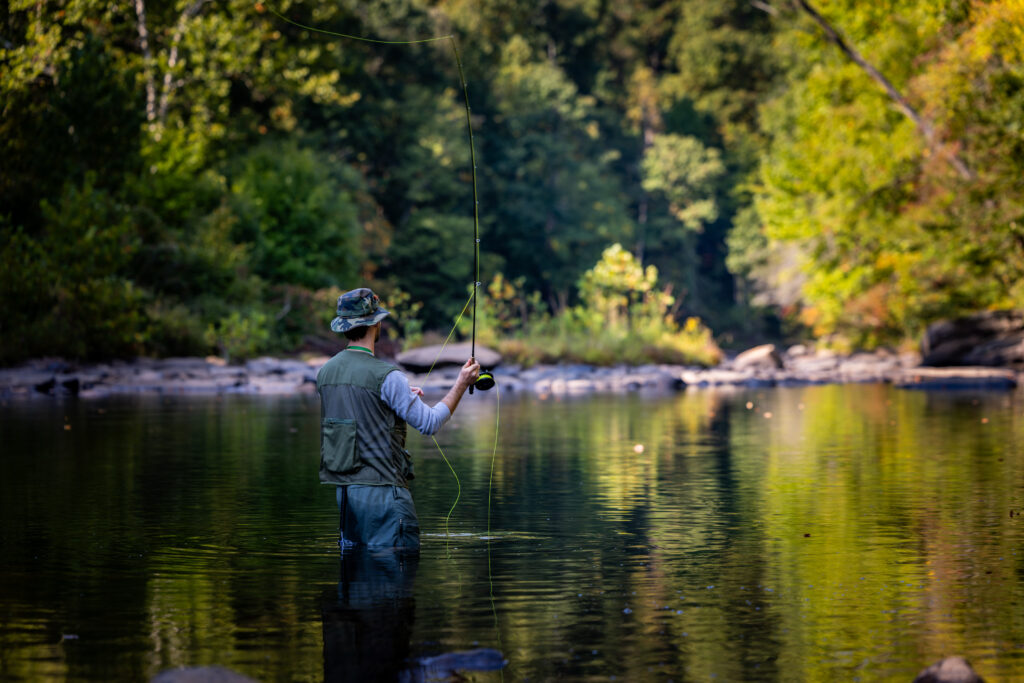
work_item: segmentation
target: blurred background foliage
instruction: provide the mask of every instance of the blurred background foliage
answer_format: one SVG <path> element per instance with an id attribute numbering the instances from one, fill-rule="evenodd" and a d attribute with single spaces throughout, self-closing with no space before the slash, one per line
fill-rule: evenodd
<path id="1" fill-rule="evenodd" d="M 603 3 L 586 0 L 405 0 L 319 4 L 284 0 L 272 8 L 303 24 L 391 41 L 453 33 L 463 53 L 476 133 L 487 334 L 527 346 L 543 338 L 570 355 L 577 333 L 646 334 L 644 360 L 671 356 L 688 329 L 709 340 L 702 363 L 717 354 L 708 327 L 725 346 L 802 334 L 849 346 L 896 344 L 916 337 L 931 320 L 980 309 L 1021 306 L 1024 301 L 1024 7 L 1021 0 L 856 3 L 844 0 L 819 2 L 820 18 L 885 77 L 919 117 L 916 124 L 868 72 L 830 41 L 806 3 L 676 0 Z M 447 42 L 380 46 L 327 36 L 286 24 L 252 0 L 10 1 L 0 16 L 0 363 L 51 354 L 78 358 L 219 353 L 229 358 L 336 344 L 326 329 L 338 291 L 369 284 L 396 310 L 395 334 L 414 342 L 432 329 L 444 333 L 465 302 L 472 269 L 471 171 L 457 69 Z M 623 309 L 595 275 L 628 255 L 641 277 Z M 613 357 L 623 349 L 613 344 L 597 355 Z"/>

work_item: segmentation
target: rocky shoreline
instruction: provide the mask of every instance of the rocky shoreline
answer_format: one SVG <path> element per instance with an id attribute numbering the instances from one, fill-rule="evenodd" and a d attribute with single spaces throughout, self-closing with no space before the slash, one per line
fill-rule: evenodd
<path id="1" fill-rule="evenodd" d="M 540 395 L 583 395 L 592 393 L 671 392 L 704 387 L 764 387 L 883 382 L 906 388 L 964 388 L 1013 389 L 1019 385 L 1024 373 L 1006 368 L 974 367 L 937 368 L 921 367 L 918 354 L 881 351 L 843 355 L 797 346 L 782 352 L 769 344 L 746 351 L 714 368 L 662 365 L 599 367 L 576 364 L 546 365 L 530 367 L 498 366 L 494 374 L 503 391 L 524 392 Z M 232 366 L 217 358 L 140 359 L 88 365 L 48 359 L 0 370 L 0 398 L 72 395 L 86 399 L 129 394 L 194 395 L 228 394 L 277 395 L 312 393 L 315 389 L 316 371 L 328 359 L 327 355 L 305 359 L 260 358 Z M 429 393 L 445 392 L 457 374 L 457 366 L 445 363 L 429 375 L 410 372 L 411 381 Z"/>

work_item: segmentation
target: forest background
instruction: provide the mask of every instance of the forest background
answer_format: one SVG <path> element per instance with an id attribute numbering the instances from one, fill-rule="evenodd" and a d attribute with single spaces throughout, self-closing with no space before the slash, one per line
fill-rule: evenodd
<path id="1" fill-rule="evenodd" d="M 527 363 L 530 348 L 596 362 L 663 360 L 714 362 L 718 345 L 801 337 L 846 349 L 910 343 L 935 319 L 1024 303 L 1024 0 L 860 2 L 746 1 L 464 0 L 304 3 L 283 0 L 270 6 L 296 22 L 332 31 L 400 42 L 453 33 L 462 51 L 476 136 L 483 278 L 480 325 L 484 338 Z M 473 264 L 471 166 L 457 66 L 447 41 L 410 45 L 369 44 L 324 35 L 288 24 L 253 0 L 9 1 L 0 14 L 0 364 L 51 354 L 79 359 L 219 353 L 230 357 L 322 347 L 339 292 L 371 285 L 396 313 L 391 332 L 412 345 L 432 330 L 445 334 L 469 296 Z"/>

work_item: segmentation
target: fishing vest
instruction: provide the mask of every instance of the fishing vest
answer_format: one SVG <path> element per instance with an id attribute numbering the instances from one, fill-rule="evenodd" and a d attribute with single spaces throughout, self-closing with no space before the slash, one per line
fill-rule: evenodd
<path id="1" fill-rule="evenodd" d="M 405 447 L 407 424 L 381 399 L 381 388 L 386 376 L 398 368 L 366 352 L 348 349 L 337 354 L 320 369 L 317 376 L 317 390 L 321 400 L 321 457 L 319 475 L 321 483 L 335 485 L 359 484 L 407 486 L 413 475 L 411 457 Z"/>

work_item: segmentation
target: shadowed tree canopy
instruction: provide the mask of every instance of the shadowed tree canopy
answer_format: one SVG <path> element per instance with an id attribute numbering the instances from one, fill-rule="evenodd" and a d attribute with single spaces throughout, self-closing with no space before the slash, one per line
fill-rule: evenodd
<path id="1" fill-rule="evenodd" d="M 634 1 L 625 3 L 427 0 L 363 3 L 347 0 L 329 5 L 286 1 L 272 7 L 299 24 L 397 42 L 452 33 L 462 49 L 476 134 L 484 279 L 518 284 L 512 299 L 536 301 L 552 314 L 581 304 L 580 280 L 612 244 L 620 244 L 672 294 L 677 322 L 699 315 L 726 341 L 762 336 L 779 317 L 788 327 L 848 344 L 888 343 L 914 336 L 931 320 L 980 308 L 1021 306 L 1024 245 L 1021 140 L 1024 14 L 1016 0 L 885 3 Z M 409 329 L 446 327 L 465 301 L 472 276 L 472 173 L 457 68 L 447 43 L 371 44 L 325 35 L 284 22 L 250 0 L 71 0 L 59 4 L 12 0 L 0 12 L 0 294 L 0 363 L 46 354 L 80 357 L 198 353 L 256 353 L 322 346 L 338 292 L 366 284 L 404 307 Z"/>

